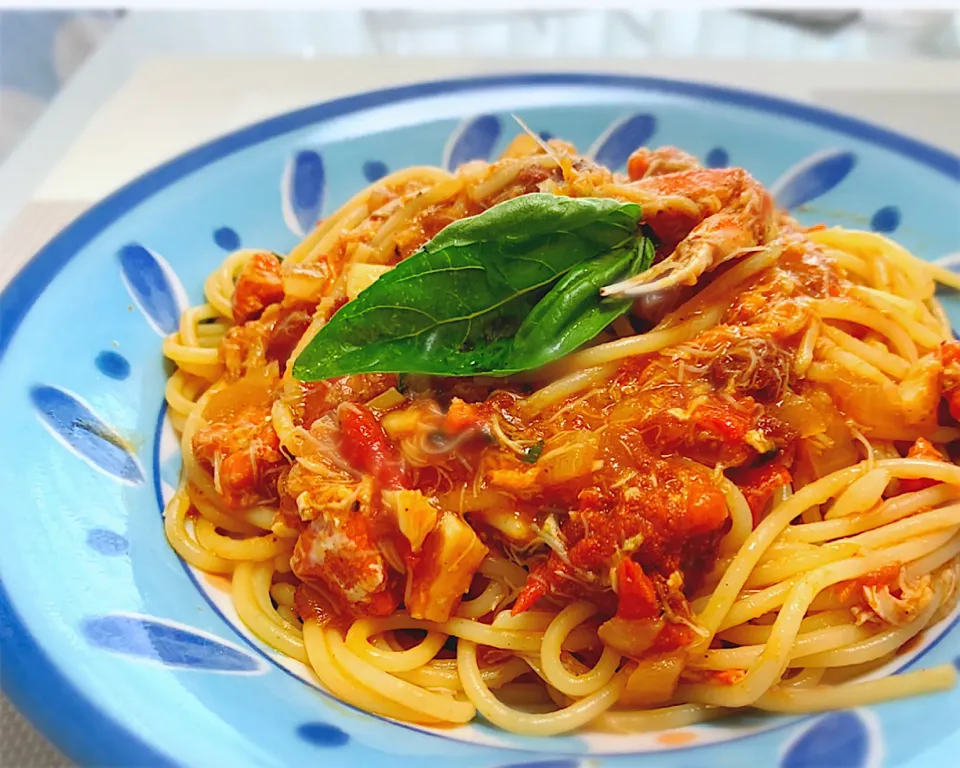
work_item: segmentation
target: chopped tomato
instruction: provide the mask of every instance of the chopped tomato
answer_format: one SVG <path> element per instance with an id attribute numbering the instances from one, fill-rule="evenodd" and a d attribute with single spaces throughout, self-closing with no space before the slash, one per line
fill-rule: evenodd
<path id="1" fill-rule="evenodd" d="M 666 653 L 686 646 L 693 642 L 696 637 L 696 633 L 687 625 L 679 623 L 667 623 L 660 631 L 650 650 L 651 653 Z"/>
<path id="2" fill-rule="evenodd" d="M 327 596 L 316 589 L 305 583 L 300 583 L 295 590 L 294 599 L 294 608 L 302 621 L 315 620 L 320 626 L 324 626 L 336 619 L 338 615 L 332 603 Z"/>
<path id="3" fill-rule="evenodd" d="M 340 449 L 345 459 L 355 468 L 374 477 L 385 488 L 405 488 L 405 477 L 401 461 L 380 423 L 366 406 L 355 403 L 344 403 L 337 408 L 340 422 Z"/>
<path id="4" fill-rule="evenodd" d="M 453 433 L 458 433 L 478 426 L 480 421 L 480 409 L 474 404 L 467 403 L 459 398 L 453 398 L 444 420 L 444 427 L 446 432 Z"/>
<path id="5" fill-rule="evenodd" d="M 695 157 L 675 147 L 665 146 L 653 150 L 643 147 L 636 150 L 628 157 L 627 172 L 630 179 L 636 181 L 647 177 L 692 171 L 702 167 Z"/>
<path id="6" fill-rule="evenodd" d="M 929 441 L 921 437 L 916 440 L 909 450 L 907 456 L 909 458 L 915 458 L 928 459 L 938 461 L 942 461 L 943 457 L 937 448 Z M 921 490 L 928 487 L 935 485 L 937 481 L 927 478 L 907 478 L 901 479 L 899 485 L 901 493 L 907 493 Z"/>
<path id="7" fill-rule="evenodd" d="M 844 603 L 861 594 L 863 587 L 875 587 L 892 586 L 897 583 L 901 568 L 901 564 L 895 563 L 884 566 L 877 570 L 868 573 L 858 578 L 837 583 L 832 588 L 838 599 Z"/>
<path id="8" fill-rule="evenodd" d="M 261 252 L 255 254 L 243 268 L 238 279 L 233 298 L 233 319 L 239 325 L 259 316 L 267 306 L 282 301 L 284 292 L 279 260 L 273 253 Z"/>
<path id="9" fill-rule="evenodd" d="M 899 563 L 885 565 L 877 570 L 864 575 L 855 580 L 861 587 L 876 587 L 894 584 L 898 580 L 901 567 Z"/>
<path id="10" fill-rule="evenodd" d="M 392 592 L 388 591 L 383 591 L 372 596 L 367 604 L 367 615 L 378 617 L 387 617 L 393 614 L 397 610 L 398 604 L 396 595 Z"/>
<path id="11" fill-rule="evenodd" d="M 947 403 L 950 414 L 954 420 L 960 422 L 960 387 L 943 393 Z"/>
<path id="12" fill-rule="evenodd" d="M 948 405 L 950 413 L 954 420 L 960 421 L 960 341 L 951 341 L 943 344 L 940 349 L 941 362 L 943 367 L 942 380 L 942 393 Z"/>
<path id="13" fill-rule="evenodd" d="M 960 340 L 953 340 L 955 341 L 945 342 L 940 347 L 941 360 L 944 366 L 946 366 L 952 363 L 960 362 Z"/>
<path id="14" fill-rule="evenodd" d="M 623 558 L 618 568 L 618 601 L 617 617 L 628 620 L 649 619 L 660 616 L 661 610 L 657 594 L 653 584 L 644 572 L 641 566 L 629 558 Z"/>
<path id="15" fill-rule="evenodd" d="M 710 402 L 699 406 L 694 413 L 694 422 L 701 430 L 711 433 L 724 442 L 729 443 L 739 443 L 744 439 L 751 426 L 751 416 L 742 411 L 731 407 L 724 407 L 718 404 Z"/>
<path id="16" fill-rule="evenodd" d="M 518 595 L 511 610 L 511 614 L 515 616 L 524 612 L 530 609 L 543 597 L 548 593 L 549 585 L 538 572 L 530 573 L 524 586 Z"/>
<path id="17" fill-rule="evenodd" d="M 792 482 L 791 473 L 779 463 L 769 463 L 764 465 L 747 469 L 735 470 L 731 472 L 732 480 L 742 492 L 751 510 L 754 527 L 758 525 L 773 494 L 777 489 Z"/>
<path id="18" fill-rule="evenodd" d="M 346 296 L 342 296 L 334 301 L 329 314 L 328 319 L 333 317 L 333 315 L 349 302 L 349 298 Z"/>
<path id="19" fill-rule="evenodd" d="M 248 454 L 244 453 L 233 453 L 226 456 L 220 463 L 220 481 L 222 486 L 230 489 L 231 494 L 240 494 L 253 489 L 255 485 L 256 477 L 255 467 Z"/>
<path id="20" fill-rule="evenodd" d="M 727 520 L 728 512 L 724 495 L 717 487 L 699 478 L 694 478 L 690 483 L 688 491 L 685 522 L 689 533 L 693 534 L 706 533 L 717 529 Z"/>
<path id="21" fill-rule="evenodd" d="M 310 325 L 312 320 L 312 305 L 302 302 L 281 306 L 267 340 L 266 355 L 268 359 L 279 363 L 281 374 L 285 369 L 288 359 Z"/>
<path id="22" fill-rule="evenodd" d="M 741 681 L 747 674 L 747 670 L 738 668 L 720 670 L 703 670 L 707 682 L 714 684 L 725 685 L 733 685 Z"/>

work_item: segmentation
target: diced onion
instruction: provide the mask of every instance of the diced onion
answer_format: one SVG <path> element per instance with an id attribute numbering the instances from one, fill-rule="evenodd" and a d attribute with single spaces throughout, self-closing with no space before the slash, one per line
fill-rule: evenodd
<path id="1" fill-rule="evenodd" d="M 394 386 L 387 390 L 387 391 L 368 401 L 367 405 L 372 408 L 379 410 L 388 410 L 397 407 L 405 402 L 405 398 Z"/>
<path id="2" fill-rule="evenodd" d="M 635 670 L 631 673 L 626 686 L 617 704 L 632 708 L 657 706 L 666 703 L 674 694 L 684 665 L 683 656 L 679 652 L 652 656 L 642 659 Z"/>
<path id="3" fill-rule="evenodd" d="M 360 293 L 371 285 L 393 267 L 382 265 L 358 263 L 352 263 L 347 267 L 346 286 L 346 293 L 349 300 L 354 300 Z"/>

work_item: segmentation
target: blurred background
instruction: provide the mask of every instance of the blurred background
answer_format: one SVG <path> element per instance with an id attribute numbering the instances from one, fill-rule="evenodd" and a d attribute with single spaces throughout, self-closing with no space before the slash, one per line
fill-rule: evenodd
<path id="1" fill-rule="evenodd" d="M 0 162 L 9 153 L 88 58 L 109 41 L 132 56 L 146 44 L 154 53 L 187 53 L 316 56 L 390 55 L 551 58 L 701 58 L 767 60 L 874 60 L 960 58 L 960 13 L 945 11 L 869 11 L 847 10 L 796 12 L 730 11 L 645 11 L 419 12 L 407 11 L 166 13 L 111 11 L 0 11 Z"/>

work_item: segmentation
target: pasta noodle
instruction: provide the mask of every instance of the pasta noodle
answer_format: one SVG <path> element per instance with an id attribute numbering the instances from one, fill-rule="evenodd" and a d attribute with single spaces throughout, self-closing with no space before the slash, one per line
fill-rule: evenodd
<path id="1" fill-rule="evenodd" d="M 170 546 L 193 568 L 230 577 L 235 610 L 249 630 L 279 653 L 309 665 L 322 685 L 347 703 L 382 716 L 432 726 L 466 724 L 479 717 L 512 732 L 546 737 L 584 727 L 635 733 L 687 726 L 745 707 L 792 713 L 855 706 L 939 690 L 956 682 L 952 665 L 865 680 L 953 610 L 960 552 L 960 469 L 948 457 L 949 443 L 960 437 L 960 348 L 934 295 L 936 281 L 960 288 L 956 275 L 921 261 L 880 234 L 802 226 L 775 209 L 767 193 L 739 169 L 707 171 L 679 149 L 636 150 L 624 176 L 582 159 L 569 144 L 522 135 L 496 163 L 469 163 L 455 173 L 420 166 L 392 173 L 346 202 L 284 257 L 248 248 L 234 252 L 206 279 L 204 304 L 188 309 L 162 351 L 177 366 L 165 389 L 171 423 L 181 436 L 184 474 L 163 515 Z M 541 369 L 499 379 L 360 374 L 320 383 L 295 380 L 291 365 L 346 301 L 449 224 L 519 195 L 536 192 L 637 202 L 657 248 L 657 266 L 604 290 L 639 297 L 633 309 L 589 344 Z M 347 419 L 369 419 L 348 437 Z"/>

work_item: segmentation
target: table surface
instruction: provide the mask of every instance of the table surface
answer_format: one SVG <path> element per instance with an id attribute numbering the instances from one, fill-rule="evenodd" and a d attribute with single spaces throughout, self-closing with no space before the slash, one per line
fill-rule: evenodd
<path id="1" fill-rule="evenodd" d="M 954 104 L 960 75 L 952 65 L 960 59 L 960 12 L 900 12 L 898 26 L 890 25 L 891 12 L 863 12 L 859 20 L 830 33 L 780 23 L 761 15 L 724 11 L 599 11 L 463 12 L 359 11 L 329 12 L 136 12 L 127 17 L 102 47 L 74 77 L 0 169 L 0 233 L 30 200 L 82 130 L 146 60 L 161 55 L 200 55 L 209 58 L 281 56 L 308 62 L 318 56 L 351 58 L 350 67 L 336 66 L 336 76 L 331 78 L 330 63 L 312 69 L 313 81 L 299 84 L 275 81 L 273 85 L 295 102 L 294 89 L 310 101 L 398 80 L 391 68 L 372 56 L 445 58 L 421 76 L 435 79 L 438 72 L 515 69 L 524 66 L 654 71 L 665 76 L 722 81 L 801 97 L 811 81 L 829 85 L 829 74 L 837 62 L 868 64 L 855 75 L 844 76 L 849 91 L 888 89 L 906 95 L 951 87 Z M 928 110 L 914 116 L 911 103 L 901 116 L 884 108 L 882 96 L 865 108 L 888 116 L 896 127 L 932 141 L 950 134 L 945 127 L 938 132 Z M 901 66 L 920 59 L 933 59 L 932 69 L 912 70 L 915 76 L 902 76 Z M 148 102 L 152 114 L 173 115 L 172 105 L 158 98 Z M 143 121 L 135 123 L 149 141 L 163 139 Z M 177 132 L 189 131 L 197 105 L 190 105 L 190 120 L 175 125 Z M 264 104 L 272 109 L 284 101 L 267 92 Z M 180 83 L 168 82 L 167 90 L 191 85 L 192 76 Z M 847 105 L 839 90 L 828 104 Z M 245 115 L 268 113 L 249 107 Z M 231 80 L 235 86 L 244 87 L 239 75 Z M 141 160 L 154 157 L 139 150 Z M 808 66 L 820 72 L 808 77 Z"/>
<path id="2" fill-rule="evenodd" d="M 698 80 L 752 89 L 837 109 L 889 126 L 960 154 L 960 60 L 945 58 L 923 61 L 904 59 L 918 44 L 889 39 L 882 45 L 857 27 L 830 39 L 784 28 L 766 20 L 723 12 L 666 14 L 622 12 L 428 15 L 403 12 L 374 13 L 329 13 L 133 14 L 75 77 L 0 170 L 0 285 L 55 233 L 84 209 L 146 170 L 199 143 L 270 115 L 354 92 L 423 80 L 488 73 L 550 70 L 615 72 Z M 0 696 L 0 762 L 5 766 L 62 766 L 69 765 Z"/>

